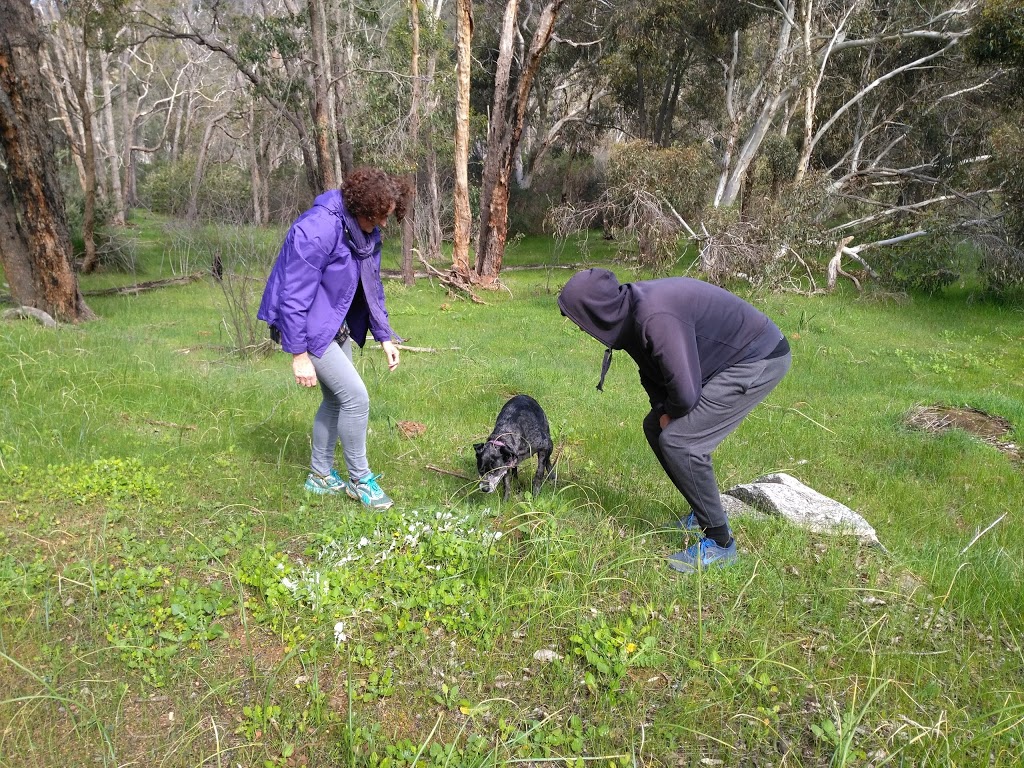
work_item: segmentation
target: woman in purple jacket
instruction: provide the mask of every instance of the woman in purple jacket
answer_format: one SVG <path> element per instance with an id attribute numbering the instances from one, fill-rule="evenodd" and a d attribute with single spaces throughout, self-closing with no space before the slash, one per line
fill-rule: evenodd
<path id="1" fill-rule="evenodd" d="M 323 398 L 313 422 L 311 463 L 304 489 L 316 494 L 345 494 L 372 509 L 387 509 L 394 503 L 382 490 L 368 464 L 366 446 L 369 405 L 368 391 L 352 361 L 352 341 L 363 347 L 368 332 L 381 344 L 391 371 L 399 365 L 398 338 L 389 325 L 380 273 L 381 251 L 381 229 L 393 213 L 399 220 L 405 215 L 406 189 L 404 183 L 375 168 L 360 168 L 348 176 L 340 189 L 322 193 L 289 229 L 267 283 L 257 317 L 269 324 L 272 338 L 280 342 L 284 351 L 293 354 L 292 369 L 297 384 L 311 388 L 319 382 Z M 348 478 L 342 478 L 334 467 L 335 446 L 341 440 Z"/>

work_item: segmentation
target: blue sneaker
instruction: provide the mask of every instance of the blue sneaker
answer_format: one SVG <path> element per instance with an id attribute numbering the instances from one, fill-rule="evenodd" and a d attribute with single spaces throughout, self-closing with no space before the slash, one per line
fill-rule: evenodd
<path id="1" fill-rule="evenodd" d="M 376 480 L 381 476 L 371 474 L 355 483 L 344 483 L 346 493 L 352 498 L 358 500 L 366 507 L 376 510 L 387 510 L 395 503 L 380 487 Z"/>
<path id="2" fill-rule="evenodd" d="M 677 571 L 685 573 L 693 573 L 700 569 L 711 567 L 722 567 L 730 565 L 737 560 L 737 552 L 735 539 L 733 539 L 727 547 L 720 546 L 712 539 L 704 537 L 697 543 L 683 551 L 670 555 L 668 561 L 669 567 Z"/>
<path id="3" fill-rule="evenodd" d="M 348 491 L 348 484 L 338 474 L 336 470 L 332 469 L 328 475 L 322 475 L 312 472 L 309 473 L 305 482 L 304 489 L 308 492 L 320 495 L 330 495 L 337 494 L 343 491 Z"/>
<path id="4" fill-rule="evenodd" d="M 693 532 L 702 530 L 697 520 L 695 513 L 691 511 L 687 516 L 676 521 L 675 526 L 687 532 Z"/>

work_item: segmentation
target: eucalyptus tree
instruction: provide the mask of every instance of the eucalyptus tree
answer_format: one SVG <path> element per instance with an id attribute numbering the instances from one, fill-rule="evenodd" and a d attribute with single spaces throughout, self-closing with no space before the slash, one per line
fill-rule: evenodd
<path id="1" fill-rule="evenodd" d="M 351 154 L 345 146 L 346 138 L 337 128 L 339 116 L 328 108 L 342 110 L 344 102 L 336 98 L 342 79 L 335 70 L 337 59 L 326 60 L 333 51 L 325 38 L 328 14 L 320 0 L 311 0 L 304 8 L 288 0 L 281 2 L 251 3 L 246 0 L 230 0 L 219 4 L 140 8 L 136 18 L 145 35 L 185 41 L 212 52 L 234 68 L 257 96 L 271 106 L 293 129 L 297 150 L 303 158 L 309 187 L 316 192 L 337 185 L 338 169 Z"/>
<path id="2" fill-rule="evenodd" d="M 15 302 L 44 311 L 62 320 L 75 322 L 92 318 L 93 314 L 82 298 L 71 263 L 71 245 L 65 218 L 63 193 L 60 186 L 48 123 L 49 115 L 41 73 L 40 51 L 44 45 L 39 23 L 29 0 L 0 0 L 0 15 L 5 21 L 0 27 L 0 166 L 4 170 L 0 180 L 0 260 Z"/>
<path id="3" fill-rule="evenodd" d="M 109 89 L 101 90 L 100 85 L 108 83 L 106 65 L 109 59 L 99 53 L 104 49 L 109 50 L 121 26 L 124 9 L 124 0 L 65 0 L 59 3 L 54 0 L 44 0 L 38 4 L 50 29 L 53 58 L 49 65 L 54 93 L 68 136 L 70 146 L 80 159 L 78 165 L 84 197 L 82 228 L 85 254 L 81 267 L 83 272 L 91 272 L 99 263 L 95 235 L 97 197 L 110 201 L 112 195 L 106 186 L 110 177 L 115 199 L 115 221 L 123 224 L 124 216 L 117 152 L 114 146 L 112 108 Z M 110 162 L 101 165 L 112 170 L 112 174 L 97 174 L 101 144 L 107 150 Z M 108 143 L 101 138 L 104 126 L 111 132 Z M 95 119 L 97 114 L 106 119 L 106 124 Z M 108 97 L 98 104 L 98 95 Z"/>

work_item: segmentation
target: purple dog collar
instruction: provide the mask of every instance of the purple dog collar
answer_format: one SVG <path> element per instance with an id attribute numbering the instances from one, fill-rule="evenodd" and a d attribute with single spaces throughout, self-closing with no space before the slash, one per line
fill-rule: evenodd
<path id="1" fill-rule="evenodd" d="M 499 447 L 506 447 L 505 443 L 499 440 L 489 440 L 488 443 Z"/>

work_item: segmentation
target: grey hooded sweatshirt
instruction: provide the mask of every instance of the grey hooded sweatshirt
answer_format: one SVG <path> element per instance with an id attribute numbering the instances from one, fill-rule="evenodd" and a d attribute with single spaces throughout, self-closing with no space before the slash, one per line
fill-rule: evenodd
<path id="1" fill-rule="evenodd" d="M 641 383 L 648 394 L 652 409 L 676 419 L 687 414 L 698 404 L 703 384 L 731 365 L 782 355 L 789 347 L 778 327 L 762 312 L 730 292 L 700 280 L 676 277 L 621 284 L 612 272 L 602 269 L 590 269 L 574 274 L 561 291 L 557 301 L 562 313 L 607 347 L 598 390 L 602 388 L 612 349 L 625 350 L 638 365 Z"/>

